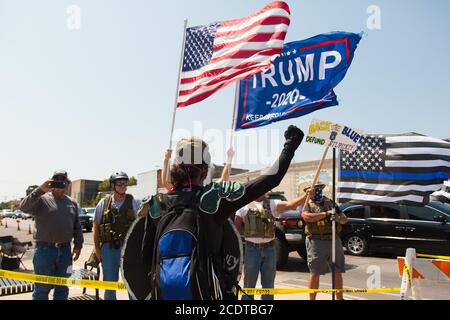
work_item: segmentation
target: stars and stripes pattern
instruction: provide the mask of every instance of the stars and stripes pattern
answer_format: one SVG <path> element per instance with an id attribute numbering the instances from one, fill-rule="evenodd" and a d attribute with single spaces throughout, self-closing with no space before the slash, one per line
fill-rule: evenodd
<path id="1" fill-rule="evenodd" d="M 242 19 L 224 21 L 204 26 L 191 27 L 186 30 L 186 38 L 180 86 L 178 97 L 177 107 L 181 108 L 201 101 L 208 97 L 221 88 L 232 82 L 245 78 L 256 73 L 261 72 L 269 68 L 272 60 L 281 53 L 286 35 L 290 22 L 290 12 L 289 7 L 286 3 L 278 1 L 268 5 L 255 14 Z"/>
<path id="2" fill-rule="evenodd" d="M 392 136 L 363 136 L 358 147 L 353 153 L 341 152 L 340 157 L 340 166 L 338 192 L 338 202 L 343 203 L 347 202 L 362 203 L 400 203 L 418 205 L 426 203 L 430 194 L 442 187 L 444 181 L 450 178 L 450 143 L 442 140 L 415 134 Z"/>

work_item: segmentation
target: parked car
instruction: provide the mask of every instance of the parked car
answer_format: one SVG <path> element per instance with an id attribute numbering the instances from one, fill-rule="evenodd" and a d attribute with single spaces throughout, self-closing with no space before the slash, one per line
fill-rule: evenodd
<path id="1" fill-rule="evenodd" d="M 348 217 L 349 223 L 343 226 L 341 237 L 348 253 L 359 256 L 367 255 L 371 252 L 382 252 L 403 255 L 407 248 L 415 248 L 418 253 L 441 255 L 450 255 L 450 205 L 439 202 L 433 202 L 423 207 L 392 204 L 369 206 L 350 204 L 341 205 L 341 209 Z"/>
<path id="2" fill-rule="evenodd" d="M 307 256 L 305 241 L 304 226 L 305 225 L 304 221 L 300 216 L 299 210 L 283 212 L 276 220 L 276 238 L 275 243 L 277 262 L 277 269 L 282 269 L 288 261 L 289 252 L 296 251 L 302 259 L 306 260 Z"/>
<path id="3" fill-rule="evenodd" d="M 32 215 L 27 213 L 25 213 L 20 210 L 16 210 L 16 212 L 15 210 L 13 214 L 14 216 L 12 217 L 17 219 L 18 218 L 27 220 L 26 219 L 32 218 Z"/>
<path id="4" fill-rule="evenodd" d="M 15 213 L 11 211 L 3 211 L 3 213 L 2 214 L 4 218 L 15 218 Z"/>
<path id="5" fill-rule="evenodd" d="M 94 207 L 87 207 L 89 208 L 84 208 L 84 211 L 85 209 L 87 215 L 94 219 L 95 215 L 95 212 L 96 208 Z"/>
<path id="6" fill-rule="evenodd" d="M 88 232 L 90 232 L 92 231 L 93 223 L 93 218 L 89 216 L 85 210 L 81 208 L 78 209 L 79 218 L 82 229 L 84 229 Z"/>

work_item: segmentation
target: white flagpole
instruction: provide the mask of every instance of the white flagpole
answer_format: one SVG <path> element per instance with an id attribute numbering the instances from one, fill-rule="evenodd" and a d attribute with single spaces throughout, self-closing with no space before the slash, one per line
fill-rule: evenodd
<path id="1" fill-rule="evenodd" d="M 239 81 L 237 81 L 236 84 L 235 93 L 235 97 L 233 113 L 232 120 L 230 138 L 230 147 L 234 146 L 233 145 L 233 141 L 236 123 L 237 111 L 239 100 Z"/>
<path id="2" fill-rule="evenodd" d="M 172 117 L 172 121 L 170 137 L 169 149 L 171 149 L 172 145 L 173 134 L 175 122 L 176 112 L 177 108 L 178 96 L 179 92 L 180 80 L 183 64 L 185 46 L 186 38 L 186 32 L 188 21 L 188 19 L 184 19 L 183 37 L 181 54 L 180 57 L 178 76 L 178 80 L 177 83 L 175 96 L 173 113 Z"/>

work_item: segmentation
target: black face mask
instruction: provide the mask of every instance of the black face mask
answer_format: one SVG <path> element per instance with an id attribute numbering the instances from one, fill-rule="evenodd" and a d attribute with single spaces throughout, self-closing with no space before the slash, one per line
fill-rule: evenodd
<path id="1" fill-rule="evenodd" d="M 314 193 L 314 197 L 313 199 L 315 203 L 321 203 L 323 200 L 323 195 L 322 188 L 315 188 Z"/>

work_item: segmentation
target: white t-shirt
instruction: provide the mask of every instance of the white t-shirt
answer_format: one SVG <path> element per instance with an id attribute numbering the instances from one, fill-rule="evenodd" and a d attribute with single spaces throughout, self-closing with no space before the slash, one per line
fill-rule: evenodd
<path id="1" fill-rule="evenodd" d="M 104 203 L 104 198 L 99 201 L 99 202 L 96 207 L 95 212 L 94 222 L 98 225 L 100 224 L 102 215 L 103 215 Z M 136 214 L 140 207 L 141 203 L 141 201 L 137 199 L 133 198 L 132 205 L 133 210 Z M 112 199 L 112 204 L 114 204 L 119 210 L 125 201 L 119 202 L 115 201 L 114 196 Z"/>
<path id="2" fill-rule="evenodd" d="M 275 239 L 276 238 L 269 238 L 251 237 L 247 237 L 246 240 L 257 244 L 266 243 L 271 241 Z M 269 200 L 270 204 L 270 210 L 272 215 L 276 218 L 280 215 L 279 214 L 276 208 L 278 202 L 282 201 L 280 200 Z M 250 208 L 246 206 L 237 211 L 235 214 L 243 219 L 245 219 L 246 215 L 247 215 Z M 263 202 L 255 202 L 257 209 L 259 210 L 263 209 Z"/>

